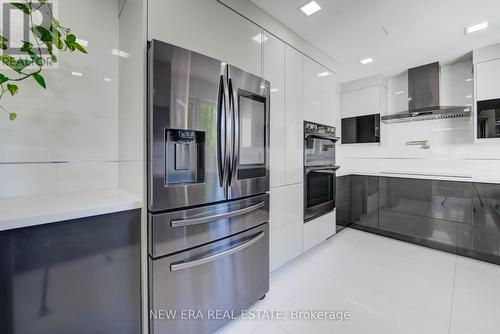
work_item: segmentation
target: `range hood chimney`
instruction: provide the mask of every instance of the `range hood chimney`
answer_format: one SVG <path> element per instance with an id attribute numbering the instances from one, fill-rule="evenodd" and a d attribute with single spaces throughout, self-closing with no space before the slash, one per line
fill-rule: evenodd
<path id="1" fill-rule="evenodd" d="M 461 117 L 469 117 L 471 113 L 470 108 L 466 106 L 444 106 L 440 105 L 440 71 L 439 62 L 433 63 L 413 68 L 408 70 L 408 111 L 394 114 L 386 116 L 382 116 L 381 120 L 386 123 L 394 123 L 416 121 L 438 119 Z"/>

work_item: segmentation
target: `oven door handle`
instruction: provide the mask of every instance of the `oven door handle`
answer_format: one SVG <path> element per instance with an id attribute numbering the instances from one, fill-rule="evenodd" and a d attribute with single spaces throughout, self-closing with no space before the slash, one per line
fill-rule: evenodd
<path id="1" fill-rule="evenodd" d="M 259 209 L 265 205 L 264 200 L 254 205 L 237 210 L 198 218 L 178 219 L 172 219 L 170 223 L 171 227 L 185 227 L 195 225 L 208 223 L 216 221 L 246 214 L 250 213 Z"/>
<path id="2" fill-rule="evenodd" d="M 328 167 L 322 166 L 319 166 L 315 167 L 305 167 L 306 173 L 307 174 L 311 172 L 319 172 L 331 174 L 335 174 L 338 169 L 340 169 L 340 166 L 334 166 Z"/>
<path id="3" fill-rule="evenodd" d="M 263 230 L 251 239 L 219 253 L 198 259 L 186 262 L 172 263 L 170 266 L 170 271 L 174 272 L 179 270 L 188 269 L 197 266 L 209 263 L 221 258 L 241 251 L 249 247 L 254 244 L 260 240 L 264 237 L 265 233 Z"/>
<path id="4" fill-rule="evenodd" d="M 310 138 L 322 139 L 329 140 L 333 142 L 337 142 L 340 138 L 335 136 L 323 134 L 313 133 L 308 133 L 304 136 L 306 140 Z"/>

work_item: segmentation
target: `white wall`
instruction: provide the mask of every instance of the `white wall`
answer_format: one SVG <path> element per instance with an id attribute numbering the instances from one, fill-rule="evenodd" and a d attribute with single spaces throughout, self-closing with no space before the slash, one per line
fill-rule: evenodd
<path id="1" fill-rule="evenodd" d="M 118 58 L 111 54 L 111 50 L 118 48 L 118 2 L 114 0 L 87 0 L 85 1 L 58 1 L 58 15 L 61 22 L 72 29 L 78 37 L 88 41 L 88 55 L 63 53 L 59 55 L 59 65 L 57 69 L 47 69 L 44 74 L 48 90 L 43 90 L 31 80 L 20 84 L 19 95 L 14 97 L 4 96 L 0 102 L 7 110 L 18 113 L 18 120 L 9 122 L 3 114 L 0 120 L 0 197 L 7 197 L 117 187 L 118 183 Z M 83 73 L 81 77 L 71 75 L 71 71 Z M 104 81 L 104 77 L 111 78 L 111 82 Z"/>
<path id="2" fill-rule="evenodd" d="M 119 16 L 119 48 L 126 53 L 127 57 L 119 57 L 119 71 L 120 75 L 119 86 L 119 148 L 118 152 L 119 160 L 119 187 L 124 190 L 144 200 L 145 174 L 145 124 L 146 114 L 145 110 L 146 72 L 146 0 L 125 0 Z"/>

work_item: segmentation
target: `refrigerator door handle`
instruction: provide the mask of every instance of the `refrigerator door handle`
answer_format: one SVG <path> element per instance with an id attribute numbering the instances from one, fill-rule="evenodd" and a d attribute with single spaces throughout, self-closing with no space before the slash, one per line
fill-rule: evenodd
<path id="1" fill-rule="evenodd" d="M 229 181 L 229 186 L 233 185 L 236 177 L 236 171 L 238 163 L 239 157 L 240 126 L 239 117 L 238 103 L 235 96 L 235 92 L 238 89 L 234 86 L 234 82 L 230 77 L 228 86 L 229 90 L 229 101 L 230 109 L 232 116 L 232 142 L 231 163 L 231 167 Z"/>
<path id="2" fill-rule="evenodd" d="M 198 259 L 186 262 L 171 263 L 170 267 L 170 271 L 173 272 L 185 269 L 188 269 L 197 266 L 209 263 L 221 258 L 241 251 L 249 247 L 257 242 L 264 237 L 265 233 L 263 230 L 262 232 L 258 233 L 255 237 L 236 246 L 228 249 L 219 253 Z"/>
<path id="3" fill-rule="evenodd" d="M 264 206 L 265 202 L 262 201 L 254 205 L 237 210 L 233 211 L 226 212 L 214 215 L 197 218 L 179 219 L 173 219 L 170 223 L 171 227 L 184 227 L 201 224 L 204 224 L 216 221 L 246 214 L 257 210 Z"/>
<path id="4" fill-rule="evenodd" d="M 225 177 L 224 160 L 227 148 L 226 134 L 227 130 L 226 125 L 226 116 L 227 102 L 226 98 L 224 81 L 224 77 L 225 76 L 221 75 L 219 81 L 218 101 L 217 112 L 217 165 L 218 170 L 219 184 L 221 187 L 225 187 Z"/>

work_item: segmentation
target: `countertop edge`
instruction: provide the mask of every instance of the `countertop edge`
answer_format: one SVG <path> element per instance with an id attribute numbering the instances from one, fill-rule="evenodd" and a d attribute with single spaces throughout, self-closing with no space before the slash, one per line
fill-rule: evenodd
<path id="1" fill-rule="evenodd" d="M 104 190 L 42 195 L 14 198 L 6 198 L 0 199 L 0 212 L 6 211 L 5 215 L 0 214 L 0 232 L 15 229 L 35 226 L 100 215 L 142 208 L 142 201 L 134 196 L 121 190 L 115 189 L 110 190 Z M 27 206 L 26 210 L 22 209 Z"/>

